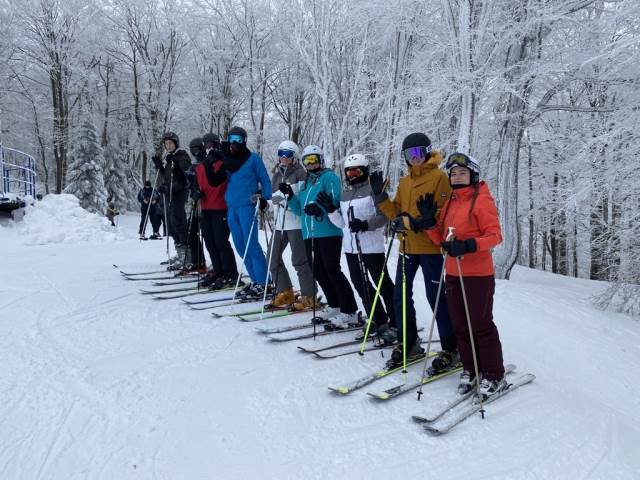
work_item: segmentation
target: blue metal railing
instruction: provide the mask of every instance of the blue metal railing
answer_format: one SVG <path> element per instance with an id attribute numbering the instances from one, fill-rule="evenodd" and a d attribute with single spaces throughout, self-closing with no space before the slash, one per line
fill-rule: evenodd
<path id="1" fill-rule="evenodd" d="M 37 177 L 35 160 L 32 156 L 20 151 L 6 147 L 0 144 L 0 171 L 2 178 L 0 194 L 12 193 L 15 194 L 29 195 L 35 198 L 37 193 L 36 181 Z"/>

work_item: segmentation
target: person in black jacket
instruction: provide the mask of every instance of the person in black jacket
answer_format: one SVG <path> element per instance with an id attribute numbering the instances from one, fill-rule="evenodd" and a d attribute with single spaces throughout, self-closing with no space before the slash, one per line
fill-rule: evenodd
<path id="1" fill-rule="evenodd" d="M 141 216 L 139 228 L 139 235 L 141 240 L 146 240 L 145 232 L 146 226 L 145 222 L 151 223 L 153 230 L 152 238 L 157 236 L 159 225 L 156 221 L 157 215 L 157 206 L 159 195 L 157 191 L 153 189 L 151 182 L 147 180 L 144 184 L 143 188 L 141 188 L 138 194 L 138 200 L 140 204 L 140 210 Z"/>
<path id="2" fill-rule="evenodd" d="M 164 196 L 168 220 L 168 233 L 173 239 L 177 255 L 172 263 L 174 267 L 181 268 L 187 249 L 187 223 L 185 207 L 189 194 L 187 172 L 191 166 L 191 160 L 188 153 L 179 147 L 179 138 L 174 132 L 168 132 L 163 135 L 163 142 L 166 153 L 164 160 L 158 155 L 152 158 L 154 164 L 159 171 L 161 181 L 161 190 Z"/>

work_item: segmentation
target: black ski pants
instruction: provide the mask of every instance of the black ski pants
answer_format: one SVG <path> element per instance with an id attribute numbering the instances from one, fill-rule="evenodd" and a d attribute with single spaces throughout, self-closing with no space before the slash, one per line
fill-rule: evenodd
<path id="1" fill-rule="evenodd" d="M 352 314 L 357 313 L 357 306 L 352 288 L 341 269 L 340 261 L 342 242 L 342 237 L 336 236 L 305 239 L 305 244 L 307 255 L 309 262 L 312 266 L 314 276 L 323 291 L 329 306 L 335 308 L 340 308 L 341 313 Z"/>
<path id="2" fill-rule="evenodd" d="M 228 276 L 235 278 L 238 274 L 235 256 L 229 238 L 230 232 L 227 221 L 227 210 L 202 210 L 201 225 L 202 233 L 207 250 L 211 259 L 213 271 Z"/>
<path id="3" fill-rule="evenodd" d="M 362 254 L 362 262 L 366 271 L 362 272 L 357 253 L 345 253 L 351 281 L 359 295 L 366 310 L 367 315 L 371 315 L 371 308 L 374 300 L 376 289 L 369 279 L 370 274 L 376 286 L 381 274 L 384 268 L 384 277 L 381 286 L 380 295 L 377 302 L 373 317 L 375 324 L 379 327 L 387 323 L 387 318 L 395 328 L 394 295 L 394 285 L 391 279 L 384 263 L 386 256 L 382 253 L 368 253 Z"/>

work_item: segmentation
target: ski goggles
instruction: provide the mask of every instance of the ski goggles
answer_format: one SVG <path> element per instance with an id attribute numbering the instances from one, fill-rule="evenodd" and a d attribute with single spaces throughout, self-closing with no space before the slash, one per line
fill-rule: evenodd
<path id="1" fill-rule="evenodd" d="M 460 166 L 479 173 L 479 167 L 477 163 L 472 159 L 468 156 L 462 153 L 452 153 L 448 158 L 445 167 L 446 171 L 449 172 L 456 166 Z"/>
<path id="2" fill-rule="evenodd" d="M 277 156 L 280 158 L 285 158 L 290 159 L 294 158 L 295 154 L 292 150 L 290 150 L 280 149 L 279 151 L 278 149 Z"/>
<path id="3" fill-rule="evenodd" d="M 432 146 L 430 145 L 428 146 L 422 146 L 410 147 L 406 149 L 402 152 L 405 161 L 412 164 L 416 162 L 416 160 L 421 161 L 425 160 L 432 151 Z"/>
<path id="4" fill-rule="evenodd" d="M 311 166 L 316 164 L 320 164 L 321 160 L 320 155 L 316 154 L 307 154 L 303 159 L 303 164 L 306 166 Z"/>
<path id="5" fill-rule="evenodd" d="M 365 172 L 364 171 L 362 167 L 351 167 L 345 169 L 345 176 L 349 179 L 354 179 L 363 176 Z"/>
<path id="6" fill-rule="evenodd" d="M 228 142 L 231 143 L 236 143 L 243 144 L 245 141 L 244 137 L 241 135 L 236 134 L 232 134 L 228 136 Z"/>

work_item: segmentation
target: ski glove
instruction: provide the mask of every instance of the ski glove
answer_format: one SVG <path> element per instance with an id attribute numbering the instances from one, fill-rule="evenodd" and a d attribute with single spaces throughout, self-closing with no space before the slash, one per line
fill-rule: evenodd
<path id="1" fill-rule="evenodd" d="M 156 168 L 157 169 L 161 171 L 164 171 L 164 169 L 161 157 L 159 155 L 155 155 L 152 157 L 152 161 Z"/>
<path id="2" fill-rule="evenodd" d="M 446 241 L 441 244 L 442 249 L 446 251 L 449 256 L 456 257 L 460 257 L 467 253 L 472 253 L 477 251 L 477 244 L 474 238 L 464 240 L 458 240 Z"/>
<path id="3" fill-rule="evenodd" d="M 258 193 L 254 194 L 250 197 L 251 202 L 255 205 L 257 201 L 258 203 L 259 201 L 259 208 L 262 212 L 263 211 L 267 208 L 268 204 L 268 202 Z"/>
<path id="4" fill-rule="evenodd" d="M 372 173 L 371 172 L 369 180 L 372 191 L 374 195 L 378 195 L 383 193 L 385 181 L 384 180 L 382 171 L 376 171 Z"/>
<path id="5" fill-rule="evenodd" d="M 391 228 L 394 232 L 398 233 L 407 231 L 409 227 L 406 223 L 405 220 L 406 214 L 401 214 L 391 221 Z"/>
<path id="6" fill-rule="evenodd" d="M 314 217 L 319 221 L 321 220 L 324 212 L 323 211 L 318 204 L 312 202 L 312 203 L 307 204 L 304 208 L 305 215 L 306 214 Z"/>
<path id="7" fill-rule="evenodd" d="M 417 208 L 421 215 L 421 230 L 429 229 L 434 227 L 437 223 L 435 217 L 437 209 L 437 205 L 434 201 L 434 195 L 430 193 L 419 198 L 416 204 Z"/>
<path id="8" fill-rule="evenodd" d="M 292 187 L 287 183 L 283 182 L 279 184 L 278 189 L 278 190 L 286 196 L 289 201 L 294 195 L 294 193 Z"/>
<path id="9" fill-rule="evenodd" d="M 334 204 L 333 194 L 328 194 L 322 191 L 317 194 L 315 201 L 327 212 L 332 213 L 338 209 Z"/>
<path id="10" fill-rule="evenodd" d="M 369 227 L 368 225 L 368 221 L 364 220 L 361 220 L 357 218 L 353 218 L 349 223 L 349 227 L 351 231 L 351 232 L 355 233 L 364 232 L 368 231 Z"/>

